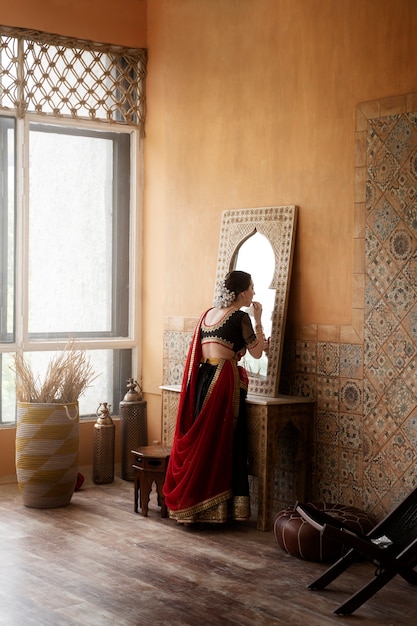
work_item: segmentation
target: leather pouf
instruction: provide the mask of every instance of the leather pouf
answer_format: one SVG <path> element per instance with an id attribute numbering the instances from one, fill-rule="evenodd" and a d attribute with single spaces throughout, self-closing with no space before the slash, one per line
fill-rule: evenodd
<path id="1" fill-rule="evenodd" d="M 306 560 L 320 562 L 334 562 L 344 554 L 346 550 L 342 542 L 338 542 L 322 536 L 320 532 L 303 519 L 298 513 L 294 511 L 294 507 L 288 507 L 276 514 L 274 521 L 274 532 L 276 540 L 280 547 L 289 554 Z M 366 534 L 374 527 L 375 521 L 366 513 L 354 507 L 341 504 L 315 503 L 310 503 L 313 507 L 324 512 L 341 521 L 354 531 Z"/>

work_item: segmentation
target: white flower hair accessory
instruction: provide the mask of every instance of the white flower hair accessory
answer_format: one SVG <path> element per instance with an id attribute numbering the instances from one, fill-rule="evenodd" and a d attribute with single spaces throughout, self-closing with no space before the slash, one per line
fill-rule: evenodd
<path id="1" fill-rule="evenodd" d="M 222 308 L 226 308 L 232 304 L 236 298 L 234 291 L 230 291 L 225 285 L 225 280 L 216 282 L 215 296 L 213 304 L 214 307 Z"/>

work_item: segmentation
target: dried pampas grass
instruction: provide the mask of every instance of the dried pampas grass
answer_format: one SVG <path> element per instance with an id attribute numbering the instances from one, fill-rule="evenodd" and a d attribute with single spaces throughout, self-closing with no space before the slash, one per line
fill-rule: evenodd
<path id="1" fill-rule="evenodd" d="M 85 351 L 76 347 L 74 342 L 70 342 L 61 353 L 56 354 L 49 363 L 43 384 L 41 383 L 39 375 L 35 376 L 31 368 L 24 359 L 22 353 L 16 353 L 14 360 L 14 367 L 12 367 L 16 374 L 16 391 L 18 401 L 36 403 L 67 403 L 76 402 L 81 395 L 96 377 Z"/>

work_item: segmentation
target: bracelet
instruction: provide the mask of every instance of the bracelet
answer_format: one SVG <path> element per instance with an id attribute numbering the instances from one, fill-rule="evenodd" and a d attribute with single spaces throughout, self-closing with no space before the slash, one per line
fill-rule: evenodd
<path id="1" fill-rule="evenodd" d="M 255 331 L 256 333 L 259 329 L 263 334 L 264 331 L 263 326 L 260 324 L 259 324 L 255 326 Z"/>

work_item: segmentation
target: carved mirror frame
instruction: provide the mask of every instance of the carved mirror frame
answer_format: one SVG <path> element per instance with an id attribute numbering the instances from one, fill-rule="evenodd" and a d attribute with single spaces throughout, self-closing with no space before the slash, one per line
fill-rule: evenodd
<path id="1" fill-rule="evenodd" d="M 268 240 L 273 250 L 275 258 L 275 269 L 270 288 L 275 290 L 275 300 L 272 318 L 270 345 L 268 355 L 267 376 L 257 377 L 248 372 L 249 378 L 249 394 L 267 397 L 276 397 L 278 393 L 289 291 L 295 240 L 295 234 L 297 221 L 298 207 L 291 205 L 289 206 L 272 206 L 268 207 L 235 209 L 222 212 L 222 219 L 216 278 L 216 282 L 223 279 L 228 272 L 234 269 L 239 250 L 243 243 L 257 232 L 265 236 Z"/>

